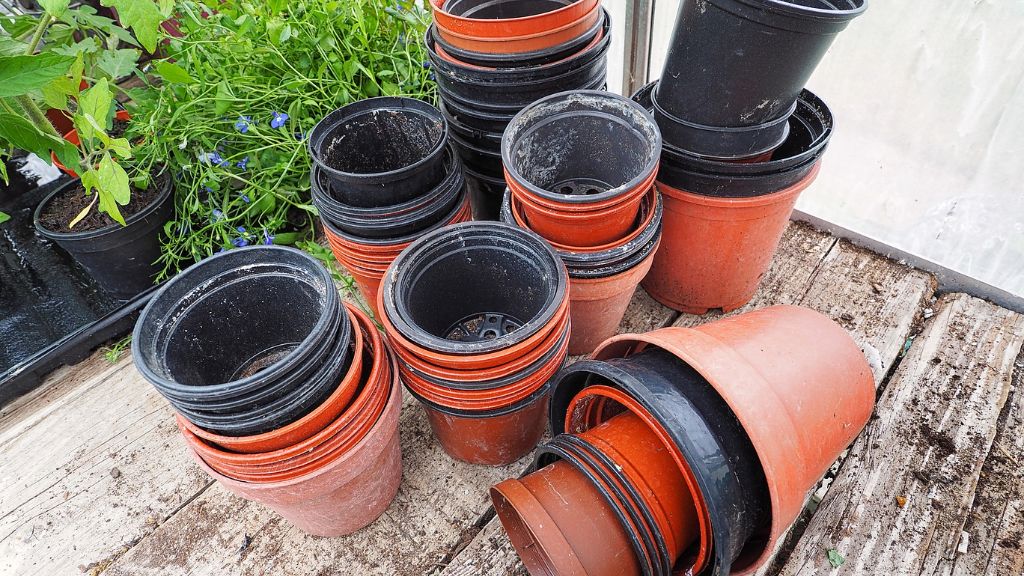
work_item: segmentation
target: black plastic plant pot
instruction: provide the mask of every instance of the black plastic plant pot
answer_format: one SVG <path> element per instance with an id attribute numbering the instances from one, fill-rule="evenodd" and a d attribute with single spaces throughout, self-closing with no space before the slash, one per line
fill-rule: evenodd
<path id="1" fill-rule="evenodd" d="M 566 412 L 571 401 L 592 385 L 613 386 L 627 393 L 641 404 L 664 428 L 681 452 L 694 475 L 710 517 L 713 543 L 713 557 L 705 573 L 715 576 L 726 576 L 746 549 L 754 550 L 765 543 L 770 525 L 770 502 L 768 488 L 760 462 L 746 433 L 725 402 L 706 381 L 693 370 L 669 353 L 659 349 L 651 349 L 627 358 L 604 361 L 582 361 L 565 368 L 557 378 L 550 406 L 551 426 L 556 433 L 567 431 Z"/>
<path id="2" fill-rule="evenodd" d="M 476 147 L 483 149 L 499 151 L 504 128 L 496 131 L 482 130 L 462 122 L 448 112 L 442 101 L 441 109 L 451 129 L 453 136 L 457 137 L 461 140 Z"/>
<path id="3" fill-rule="evenodd" d="M 663 145 L 662 156 L 658 180 L 674 188 L 702 195 L 724 197 L 749 197 L 772 193 L 789 187 L 804 179 L 824 153 L 833 132 L 833 116 L 826 103 L 808 89 L 801 92 L 795 113 L 789 117 L 789 129 L 787 138 L 771 155 L 767 160 L 745 163 L 729 162 L 705 158 L 685 152 L 667 144 Z M 651 95 L 659 81 L 655 81 L 647 85 L 633 95 L 633 99 L 648 109 L 652 108 Z"/>
<path id="4" fill-rule="evenodd" d="M 465 186 L 462 164 L 454 147 L 449 143 L 445 161 L 446 176 L 434 189 L 412 200 L 398 205 L 374 208 L 351 207 L 340 204 L 323 190 L 330 183 L 316 165 L 312 166 L 311 179 L 313 201 L 323 218 L 328 219 L 336 228 L 357 237 L 381 239 L 400 238 L 426 229 L 439 222 L 458 204 Z"/>
<path id="5" fill-rule="evenodd" d="M 607 92 L 595 91 L 573 91 L 556 94 L 534 102 L 515 117 L 504 133 L 501 150 L 503 165 L 510 178 L 536 196 L 563 203 L 582 204 L 605 201 L 633 191 L 644 182 L 649 180 L 658 168 L 662 143 L 661 134 L 655 121 L 645 109 L 630 99 Z"/>
<path id="6" fill-rule="evenodd" d="M 655 98 L 664 112 L 694 125 L 733 128 L 763 125 L 787 116 L 812 73 L 838 33 L 866 9 L 866 0 L 686 0 L 681 3 Z"/>
<path id="7" fill-rule="evenodd" d="M 340 202 L 351 206 L 370 207 L 394 205 L 408 201 L 435 187 L 444 176 L 444 157 L 449 129 L 439 110 L 427 103 L 410 98 L 380 97 L 359 101 L 328 114 L 312 129 L 308 144 L 312 160 L 323 172 L 331 184 L 329 193 Z"/>
<path id="8" fill-rule="evenodd" d="M 477 130 L 482 132 L 503 133 L 508 124 L 520 109 L 516 109 L 508 113 L 492 112 L 485 110 L 478 110 L 464 104 L 455 99 L 451 99 L 444 91 L 439 92 L 442 111 L 446 112 L 449 118 L 453 118 L 467 128 Z"/>
<path id="9" fill-rule="evenodd" d="M 351 338 L 351 323 L 344 311 L 329 271 L 311 256 L 289 247 L 260 246 L 231 250 L 206 259 L 185 270 L 158 291 L 142 313 L 135 327 L 132 345 L 134 361 L 141 374 L 174 404 L 190 409 L 237 410 L 244 413 L 294 393 L 297 388 L 310 388 L 311 377 L 321 370 L 325 362 L 340 362 L 344 356 L 327 357 L 332 351 L 344 353 Z M 298 419 L 306 408 L 298 405 L 294 413 Z M 313 398 L 316 393 L 305 390 Z"/>
<path id="10" fill-rule="evenodd" d="M 425 228 L 402 236 L 383 238 L 370 238 L 354 235 L 338 228 L 335 224 L 328 219 L 323 218 L 319 219 L 323 227 L 332 234 L 341 238 L 352 244 L 358 244 L 381 247 L 390 245 L 403 244 L 411 242 L 428 233 L 437 230 L 453 220 L 463 208 L 468 196 L 467 186 L 462 186 L 453 207 L 436 222 Z"/>
<path id="11" fill-rule="evenodd" d="M 663 205 L 661 194 L 656 194 L 655 212 L 654 216 L 644 229 L 633 239 L 621 245 L 605 250 L 594 252 L 577 252 L 564 250 L 559 248 L 555 249 L 565 264 L 570 278 L 603 278 L 616 275 L 632 268 L 648 257 L 659 245 L 662 233 Z M 511 210 L 511 193 L 506 187 L 500 213 L 500 221 L 512 225 L 517 225 Z M 646 218 L 648 207 L 642 205 L 638 219 L 642 221 Z"/>
<path id="12" fill-rule="evenodd" d="M 65 232 L 49 230 L 42 226 L 40 219 L 43 209 L 58 196 L 79 184 L 78 180 L 71 181 L 53 191 L 37 206 L 33 216 L 33 222 L 38 233 L 45 238 L 54 242 L 68 253 L 87 270 L 90 276 L 114 297 L 127 300 L 152 287 L 159 268 L 155 264 L 160 256 L 160 243 L 159 236 L 163 227 L 174 215 L 173 188 L 169 175 L 163 174 L 156 178 L 160 193 L 147 208 L 126 218 L 126 227 L 116 224 L 97 230 L 78 232 Z"/>
<path id="13" fill-rule="evenodd" d="M 503 168 L 500 148 L 490 149 L 482 148 L 464 140 L 456 134 L 452 134 L 451 139 L 457 150 L 465 168 L 471 171 L 493 177 L 503 177 Z"/>
<path id="14" fill-rule="evenodd" d="M 593 88 L 606 84 L 607 66 L 607 54 L 610 47 L 610 22 L 606 11 L 602 10 L 604 25 L 602 38 L 584 50 L 566 59 L 546 65 L 517 68 L 485 68 L 452 62 L 438 55 L 433 37 L 429 30 L 425 34 L 426 45 L 440 91 L 446 94 L 448 100 L 457 100 L 467 107 L 501 113 L 515 112 L 534 101 L 548 95 L 572 89 Z"/>
<path id="15" fill-rule="evenodd" d="M 465 355 L 486 353 L 509 348 L 525 340 L 550 324 L 567 299 L 568 281 L 564 266 L 554 250 L 539 236 L 531 232 L 496 222 L 469 222 L 447 226 L 421 237 L 401 253 L 385 274 L 382 286 L 383 312 L 402 336 L 420 347 L 446 354 Z M 458 340 L 448 338 L 478 317 L 499 317 L 501 330 L 478 339 Z"/>
<path id="16" fill-rule="evenodd" d="M 660 106 L 657 89 L 652 95 L 654 116 L 662 129 L 665 143 L 699 156 L 719 160 L 741 160 L 769 152 L 777 148 L 788 137 L 789 125 L 788 118 L 795 109 L 795 104 L 777 118 L 752 126 L 730 127 L 718 127 L 698 124 L 684 120 L 673 115 Z"/>
<path id="17" fill-rule="evenodd" d="M 528 52 L 498 54 L 466 50 L 447 43 L 437 31 L 436 25 L 431 25 L 430 32 L 435 44 L 452 57 L 467 64 L 485 67 L 511 69 L 545 65 L 557 62 L 570 57 L 584 49 L 592 42 L 602 30 L 604 25 L 604 18 L 598 18 L 592 27 L 577 37 L 546 49 Z M 487 2 L 491 5 L 504 8 L 506 4 L 524 4 L 535 5 L 539 3 L 530 0 L 523 0 L 519 2 Z"/>
<path id="18" fill-rule="evenodd" d="M 471 198 L 474 220 L 484 220 L 495 221 L 502 220 L 501 215 L 502 200 L 506 189 L 506 183 L 503 177 L 495 177 L 482 174 L 466 169 L 466 175 L 467 185 Z"/>

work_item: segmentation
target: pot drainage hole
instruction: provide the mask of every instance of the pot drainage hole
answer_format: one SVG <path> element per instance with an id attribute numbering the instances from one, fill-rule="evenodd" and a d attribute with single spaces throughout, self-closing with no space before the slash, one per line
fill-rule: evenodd
<path id="1" fill-rule="evenodd" d="M 580 196 L 601 194 L 613 187 L 608 184 L 595 179 L 579 178 L 561 181 L 553 185 L 551 189 L 556 192 L 565 195 Z"/>
<path id="2" fill-rule="evenodd" d="M 493 313 L 484 313 L 471 315 L 457 322 L 445 331 L 445 339 L 463 342 L 474 342 L 489 341 L 514 331 L 522 327 L 523 323 L 510 315 Z"/>
<path id="3" fill-rule="evenodd" d="M 232 376 L 231 381 L 249 377 L 270 366 L 281 360 L 297 347 L 299 343 L 284 343 L 261 351 L 241 364 Z"/>

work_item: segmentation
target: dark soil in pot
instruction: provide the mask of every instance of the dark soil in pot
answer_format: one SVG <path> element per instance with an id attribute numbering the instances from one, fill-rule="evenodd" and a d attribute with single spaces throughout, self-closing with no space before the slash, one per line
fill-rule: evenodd
<path id="1" fill-rule="evenodd" d="M 97 206 L 93 206 L 88 215 L 75 225 L 74 229 L 69 229 L 68 225 L 79 213 L 93 202 L 95 195 L 86 196 L 84 187 L 79 180 L 75 184 L 64 189 L 45 203 L 39 215 L 39 221 L 47 230 L 66 232 L 85 232 L 120 225 L 106 214 L 100 211 Z M 150 185 L 144 190 L 132 189 L 131 199 L 127 205 L 118 207 L 120 212 L 127 222 L 129 217 L 140 212 L 152 204 L 161 194 L 162 189 L 168 182 L 169 176 L 166 172 L 150 179 Z"/>

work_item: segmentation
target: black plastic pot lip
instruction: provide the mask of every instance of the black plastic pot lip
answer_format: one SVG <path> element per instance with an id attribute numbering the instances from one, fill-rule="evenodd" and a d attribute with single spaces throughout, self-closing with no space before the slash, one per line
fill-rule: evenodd
<path id="1" fill-rule="evenodd" d="M 450 113 L 447 109 L 447 107 L 442 100 L 440 107 L 453 132 L 453 134 L 462 137 L 462 135 L 467 133 L 473 136 L 465 136 L 479 139 L 493 141 L 499 146 L 503 131 L 495 131 L 479 129 L 464 123 Z"/>
<path id="2" fill-rule="evenodd" d="M 681 150 L 685 150 L 708 159 L 722 161 L 741 159 L 759 155 L 775 149 L 785 141 L 790 132 L 789 119 L 797 107 L 796 101 L 779 117 L 760 124 L 740 127 L 722 127 L 701 125 L 684 120 L 665 110 L 657 102 L 657 85 L 650 95 L 655 118 L 664 135 L 665 142 Z"/>
<path id="3" fill-rule="evenodd" d="M 441 405 L 424 398 L 403 382 L 407 391 L 418 401 L 425 406 L 435 411 L 454 417 L 472 419 L 480 419 L 504 416 L 524 409 L 539 401 L 543 400 L 545 396 L 549 395 L 552 389 L 552 380 L 548 380 L 542 386 L 525 398 L 506 407 L 486 410 L 462 410 Z"/>
<path id="4" fill-rule="evenodd" d="M 341 307 L 340 298 L 329 271 L 313 257 L 295 248 L 273 245 L 259 245 L 232 249 L 209 257 L 195 264 L 163 284 L 153 295 L 141 313 L 133 331 L 131 347 L 136 367 L 145 378 L 163 391 L 171 391 L 175 393 L 207 395 L 214 397 L 226 394 L 238 394 L 242 390 L 261 387 L 267 379 L 277 377 L 305 359 L 324 337 L 324 328 L 330 324 L 332 315 L 338 314 Z M 194 276 L 212 266 L 229 263 L 233 260 L 245 260 L 248 254 L 258 252 L 265 258 L 261 265 L 282 265 L 285 257 L 299 259 L 322 284 L 325 300 L 321 315 L 307 336 L 283 358 L 271 365 L 247 377 L 230 382 L 203 386 L 193 386 L 180 384 L 160 374 L 145 361 L 147 354 L 143 347 L 143 328 L 158 307 L 165 304 L 169 311 L 177 307 L 183 300 L 196 293 L 208 279 L 193 286 Z M 164 299 L 168 298 L 182 287 L 182 295 L 165 303 Z M 153 346 L 157 346 L 161 329 L 154 333 Z M 158 356 L 166 351 L 153 349 L 153 356 Z M 164 318 L 154 319 L 163 323 Z"/>
<path id="5" fill-rule="evenodd" d="M 40 220 L 43 209 L 55 198 L 69 188 L 76 186 L 80 183 L 80 179 L 76 178 L 58 187 L 45 197 L 36 207 L 33 213 L 33 223 L 38 233 L 50 240 L 61 242 L 92 239 L 108 235 L 129 227 L 147 218 L 159 209 L 170 196 L 173 189 L 173 183 L 166 168 L 152 178 L 161 180 L 159 194 L 147 207 L 125 219 L 125 226 L 115 223 L 99 229 L 80 232 L 65 232 L 53 231 L 43 227 Z"/>
<path id="6" fill-rule="evenodd" d="M 550 421 L 554 432 L 567 432 L 565 417 L 569 402 L 586 388 L 593 375 L 598 375 L 630 395 L 644 407 L 662 426 L 682 453 L 689 464 L 702 495 L 711 520 L 714 559 L 713 564 L 706 568 L 706 573 L 716 576 L 724 576 L 730 573 L 732 561 L 726 557 L 724 547 L 719 544 L 732 541 L 732 530 L 726 518 L 726 512 L 736 494 L 716 481 L 716 474 L 703 468 L 700 464 L 704 461 L 697 456 L 713 448 L 721 453 L 721 446 L 696 448 L 694 437 L 715 438 L 702 416 L 683 394 L 676 392 L 671 406 L 661 409 L 658 402 L 666 400 L 657 395 L 631 374 L 607 362 L 591 360 L 584 360 L 567 367 L 557 376 L 550 406 Z M 674 414 L 680 423 L 690 428 L 682 431 L 671 425 L 670 414 Z M 574 377 L 581 380 L 577 389 L 570 383 Z M 727 456 L 719 455 L 722 462 L 728 462 Z M 723 472 L 720 479 L 727 477 Z"/>
<path id="7" fill-rule="evenodd" d="M 483 113 L 512 117 L 519 113 L 525 106 L 531 104 L 534 100 L 520 100 L 509 103 L 484 99 L 473 99 L 448 88 L 443 80 L 438 82 L 438 93 L 444 97 L 446 102 L 453 102 L 464 110 L 471 110 Z M 592 73 L 581 82 L 570 83 L 578 89 L 591 90 L 607 90 L 607 60 L 592 69 Z M 499 87 L 487 86 L 488 90 L 492 89 L 505 91 L 522 85 L 522 83 L 513 82 Z M 579 72 L 576 70 L 550 81 L 544 80 L 548 84 L 560 84 L 563 79 Z M 537 92 L 547 94 L 552 93 L 544 86 L 537 87 Z"/>
<path id="8" fill-rule="evenodd" d="M 504 190 L 507 186 L 504 178 L 494 177 L 477 172 L 469 168 L 465 168 L 464 171 L 466 176 L 477 180 L 487 185 L 494 187 L 500 187 Z"/>
<path id="9" fill-rule="evenodd" d="M 366 225 L 376 228 L 405 223 L 410 217 L 415 217 L 422 212 L 429 209 L 433 203 L 450 194 L 456 195 L 461 187 L 460 183 L 463 178 L 461 161 L 453 144 L 448 142 L 445 160 L 445 177 L 439 184 L 422 195 L 400 204 L 370 208 L 356 207 L 339 203 L 323 190 L 325 177 L 315 163 L 311 168 L 311 186 L 314 203 L 322 215 L 327 217 L 339 228 L 339 221 L 353 226 Z"/>
<path id="10" fill-rule="evenodd" d="M 552 47 L 540 50 L 527 52 L 494 54 L 467 50 L 446 43 L 437 31 L 436 23 L 432 23 L 429 28 L 430 34 L 436 44 L 441 46 L 452 57 L 468 64 L 487 67 L 515 69 L 554 63 L 561 59 L 570 57 L 590 43 L 603 28 L 607 13 L 602 6 L 600 16 L 591 27 L 582 35 Z"/>
<path id="11" fill-rule="evenodd" d="M 461 102 L 457 99 L 452 97 L 448 92 L 438 90 L 440 105 L 451 117 L 466 116 L 478 120 L 486 122 L 502 123 L 506 124 L 512 120 L 518 110 L 505 113 L 486 110 L 480 110 Z"/>
<path id="12" fill-rule="evenodd" d="M 322 215 L 337 229 L 351 235 L 366 239 L 378 239 L 385 240 L 396 237 L 410 236 L 441 222 L 446 214 L 454 214 L 453 210 L 458 207 L 460 197 L 464 195 L 465 182 L 460 171 L 457 179 L 439 196 L 432 198 L 431 202 L 413 212 L 384 217 L 363 219 L 340 218 L 335 214 Z"/>
<path id="13" fill-rule="evenodd" d="M 469 356 L 493 352 L 507 348 L 525 340 L 550 324 L 556 318 L 556 313 L 568 296 L 568 277 L 563 263 L 550 245 L 534 232 L 498 222 L 475 222 L 471 221 L 447 226 L 432 231 L 417 239 L 392 262 L 382 280 L 383 307 L 382 311 L 401 335 L 418 346 L 445 354 Z M 399 284 L 399 272 L 411 274 L 418 259 L 426 257 L 428 252 L 435 251 L 446 245 L 455 244 L 464 244 L 466 238 L 482 238 L 502 237 L 519 245 L 525 251 L 529 251 L 530 262 L 545 260 L 551 272 L 554 285 L 541 311 L 513 332 L 502 335 L 490 340 L 475 342 L 454 342 L 418 329 L 409 319 L 411 315 L 406 305 L 396 294 L 403 289 Z"/>
<path id="14" fill-rule="evenodd" d="M 647 557 L 658 559 L 658 553 L 654 538 L 654 533 L 650 530 L 632 530 L 629 525 L 642 526 L 640 515 L 647 510 L 638 507 L 635 502 L 642 501 L 635 489 L 628 481 L 624 481 L 614 468 L 607 469 L 594 463 L 592 455 L 585 453 L 577 444 L 566 440 L 572 436 L 565 434 L 555 434 L 551 440 L 539 446 L 531 468 L 537 470 L 560 460 L 572 466 L 586 478 L 605 501 L 626 533 L 632 547 L 642 574 L 646 576 L 666 576 L 660 563 L 647 562 Z M 614 500 L 630 504 L 631 498 L 633 505 L 624 510 Z M 628 496 L 616 486 L 615 479 L 630 492 Z M 616 474 L 616 479 L 611 478 L 608 474 Z"/>
<path id="15" fill-rule="evenodd" d="M 445 0 L 442 4 L 442 9 L 448 14 L 461 18 L 481 21 L 496 22 L 500 22 L 503 20 L 515 20 L 518 18 L 502 19 L 497 19 L 499 18 L 491 19 L 475 18 L 472 16 L 467 16 L 463 13 L 455 13 L 450 11 L 449 5 L 453 0 Z M 554 2 L 562 5 L 563 6 L 567 6 L 575 2 L 577 0 L 551 0 Z"/>
<path id="16" fill-rule="evenodd" d="M 462 137 L 454 133 L 450 135 L 450 139 L 458 146 L 480 155 L 493 157 L 501 161 L 501 153 L 499 152 L 483 149 L 469 142 L 465 141 Z"/>
<path id="17" fill-rule="evenodd" d="M 864 13 L 868 4 L 868 0 L 846 0 L 854 4 L 860 3 L 857 7 L 848 9 L 832 8 L 817 8 L 798 4 L 794 2 L 783 0 L 710 0 L 714 6 L 743 16 L 753 9 L 766 13 L 762 17 L 757 19 L 761 23 L 786 29 L 794 29 L 794 26 L 785 26 L 781 23 L 775 21 L 781 17 L 821 25 L 829 26 L 836 32 L 846 26 L 850 21 Z M 831 5 L 840 3 L 833 0 L 821 0 L 821 3 Z M 816 33 L 824 33 L 828 30 L 821 30 Z"/>
<path id="18" fill-rule="evenodd" d="M 455 217 L 468 201 L 468 193 L 466 186 L 462 186 L 454 207 L 438 221 L 424 229 L 394 238 L 366 238 L 356 236 L 340 229 L 328 219 L 321 217 L 320 222 L 329 232 L 352 243 L 379 247 L 409 243 L 428 233 L 435 231 L 447 225 Z"/>
<path id="19" fill-rule="evenodd" d="M 509 125 L 502 138 L 501 155 L 503 164 L 510 177 L 530 192 L 540 197 L 565 204 L 590 204 L 618 197 L 634 189 L 650 177 L 658 169 L 662 143 L 661 132 L 653 116 L 635 101 L 614 93 L 595 90 L 576 90 L 561 92 L 539 99 L 522 110 Z M 622 119 L 632 125 L 641 125 L 638 129 L 651 144 L 643 169 L 626 183 L 598 194 L 579 196 L 555 193 L 535 185 L 523 177 L 519 172 L 512 157 L 515 142 L 519 135 L 520 125 L 535 120 L 542 123 L 549 118 L 563 118 L 572 116 L 574 112 L 559 111 L 559 107 L 587 101 L 615 103 L 635 116 L 631 119 Z M 531 128 L 527 126 L 523 128 L 525 135 Z M 597 112 L 605 112 L 607 108 L 603 108 Z M 622 117 L 608 113 L 617 119 Z M 546 113 L 545 108 L 550 108 L 551 112 Z"/>
<path id="20" fill-rule="evenodd" d="M 459 382 L 438 378 L 424 373 L 411 366 L 400 358 L 399 363 L 407 370 L 414 373 L 418 377 L 435 385 L 463 391 L 480 391 L 496 389 L 515 383 L 531 376 L 547 366 L 558 355 L 571 334 L 568 325 L 555 344 L 536 361 L 516 372 L 501 378 L 486 380 Z M 564 365 L 564 357 L 561 364 Z"/>
<path id="21" fill-rule="evenodd" d="M 324 173 L 330 177 L 367 183 L 374 182 L 389 182 L 415 172 L 436 160 L 437 155 L 441 154 L 445 148 L 449 130 L 446 120 L 437 108 L 426 102 L 409 97 L 381 96 L 356 101 L 331 112 L 319 121 L 307 137 L 307 149 L 313 163 L 321 167 Z M 320 157 L 318 151 L 328 133 L 343 121 L 350 118 L 387 110 L 396 110 L 409 111 L 438 121 L 442 128 L 441 135 L 424 157 L 413 163 L 394 170 L 375 173 L 351 173 L 328 166 Z"/>
<path id="22" fill-rule="evenodd" d="M 655 216 L 645 230 L 633 240 L 619 247 L 595 253 L 577 253 L 555 248 L 556 253 L 561 257 L 567 268 L 570 278 L 593 279 L 610 277 L 630 269 L 642 261 L 656 249 L 660 242 L 663 211 L 663 201 L 660 193 L 656 193 Z M 517 225 L 511 211 L 511 197 L 510 190 L 506 188 L 500 211 L 501 222 L 512 225 Z"/>

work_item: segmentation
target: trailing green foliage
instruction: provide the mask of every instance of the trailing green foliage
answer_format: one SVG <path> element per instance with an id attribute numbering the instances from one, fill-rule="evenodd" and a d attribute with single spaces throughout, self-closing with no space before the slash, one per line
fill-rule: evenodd
<path id="1" fill-rule="evenodd" d="M 258 243 L 294 244 L 310 239 L 315 212 L 310 203 L 309 166 L 305 137 L 318 121 L 329 112 L 355 100 L 380 95 L 404 95 L 433 100 L 433 88 L 421 39 L 429 16 L 409 0 L 386 5 L 379 0 L 270 0 L 259 2 L 225 0 L 212 7 L 195 1 L 179 1 L 176 6 L 182 38 L 171 38 L 165 48 L 168 58 L 153 65 L 153 71 L 163 80 L 159 86 L 135 92 L 131 138 L 141 137 L 145 143 L 135 150 L 137 163 L 157 165 L 168 162 L 176 187 L 177 219 L 167 224 L 162 260 L 162 278 L 218 250 Z"/>

